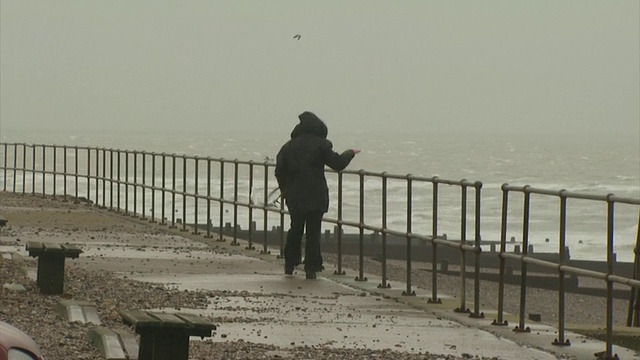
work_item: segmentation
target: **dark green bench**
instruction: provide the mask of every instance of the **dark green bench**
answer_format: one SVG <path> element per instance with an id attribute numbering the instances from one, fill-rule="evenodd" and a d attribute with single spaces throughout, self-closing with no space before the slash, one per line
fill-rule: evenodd
<path id="1" fill-rule="evenodd" d="M 36 283 L 42 294 L 63 294 L 64 280 L 65 258 L 78 258 L 82 250 L 74 245 L 54 243 L 29 241 L 26 245 L 26 249 L 31 257 L 38 257 L 37 278 Z"/>
<path id="2" fill-rule="evenodd" d="M 138 360 L 188 360 L 189 346 L 189 336 L 210 337 L 212 331 L 216 329 L 216 325 L 197 315 L 179 313 L 175 314 L 136 310 L 118 310 L 124 324 L 134 327 L 135 331 L 140 337 Z"/>

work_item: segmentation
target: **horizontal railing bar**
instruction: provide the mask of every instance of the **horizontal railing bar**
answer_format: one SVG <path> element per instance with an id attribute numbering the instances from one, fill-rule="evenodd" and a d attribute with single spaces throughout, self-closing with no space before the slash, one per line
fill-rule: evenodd
<path id="1" fill-rule="evenodd" d="M 505 259 L 511 259 L 526 263 L 532 264 L 544 267 L 556 269 L 560 271 L 607 281 L 618 283 L 624 285 L 629 285 L 635 287 L 640 287 L 640 281 L 609 274 L 599 272 L 585 269 L 556 263 L 531 257 L 527 255 L 502 252 L 500 252 L 499 256 Z"/>
<path id="2" fill-rule="evenodd" d="M 453 248 L 457 248 L 461 250 L 473 252 L 482 252 L 481 248 L 469 244 L 465 244 L 442 238 L 433 238 L 431 241 L 436 244 L 445 246 Z"/>
<path id="3" fill-rule="evenodd" d="M 501 187 L 503 191 L 511 191 L 534 194 L 547 195 L 577 199 L 593 200 L 600 201 L 608 201 L 633 205 L 640 205 L 640 199 L 616 196 L 612 194 L 605 195 L 599 194 L 591 194 L 572 192 L 565 190 L 553 190 L 537 188 L 534 188 L 527 185 L 523 186 L 516 186 L 505 184 Z"/>
<path id="4" fill-rule="evenodd" d="M 386 172 L 375 172 L 363 170 L 351 170 L 345 169 L 345 170 L 338 171 L 343 174 L 360 175 L 384 178 L 389 179 L 417 181 L 451 185 L 455 185 L 481 188 L 483 184 L 479 181 L 469 181 L 465 179 L 459 180 L 440 179 L 438 176 L 431 177 L 417 176 L 410 174 L 404 175 L 394 174 L 390 174 Z M 328 168 L 326 171 L 332 173 L 337 173 L 339 172 Z"/>

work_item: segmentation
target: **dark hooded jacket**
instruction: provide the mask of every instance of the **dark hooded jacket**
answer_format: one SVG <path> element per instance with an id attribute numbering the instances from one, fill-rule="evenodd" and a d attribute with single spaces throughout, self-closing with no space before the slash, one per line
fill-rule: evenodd
<path id="1" fill-rule="evenodd" d="M 304 212 L 317 211 L 328 212 L 329 198 L 328 188 L 324 172 L 325 165 L 337 171 L 343 170 L 355 156 L 354 150 L 347 150 L 340 154 L 333 151 L 332 143 L 326 139 L 328 130 L 323 121 L 311 112 L 305 112 L 298 116 L 300 121 L 291 132 L 291 140 L 284 144 L 277 155 L 275 173 L 282 195 L 285 200 L 290 212 Z"/>

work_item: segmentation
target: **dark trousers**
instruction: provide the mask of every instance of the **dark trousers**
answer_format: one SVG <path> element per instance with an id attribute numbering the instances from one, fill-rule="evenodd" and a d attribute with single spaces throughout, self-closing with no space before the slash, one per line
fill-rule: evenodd
<path id="1" fill-rule="evenodd" d="M 306 227 L 305 258 L 305 271 L 310 272 L 320 271 L 322 268 L 323 260 L 321 254 L 320 237 L 321 239 L 321 223 L 324 212 L 318 211 L 317 212 L 295 213 L 290 213 L 291 224 L 287 236 L 284 252 L 286 266 L 292 267 L 301 263 L 300 255 L 301 253 L 301 240 Z"/>

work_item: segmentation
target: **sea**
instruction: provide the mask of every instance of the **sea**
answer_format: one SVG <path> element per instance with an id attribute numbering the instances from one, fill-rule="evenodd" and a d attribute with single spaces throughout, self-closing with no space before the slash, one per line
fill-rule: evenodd
<path id="1" fill-rule="evenodd" d="M 375 174 L 382 173 L 459 181 L 463 179 L 482 183 L 479 227 L 481 240 L 501 240 L 502 185 L 526 186 L 555 191 L 563 189 L 573 193 L 600 195 L 614 194 L 619 197 L 640 199 L 640 135 L 623 138 L 566 136 L 560 137 L 501 134 L 432 135 L 418 132 L 403 134 L 376 133 L 374 129 L 355 133 L 328 134 L 336 152 L 352 148 L 362 149 L 347 169 Z M 289 134 L 264 131 L 195 133 L 182 132 L 68 131 L 34 131 L 2 129 L 0 143 L 13 143 L 82 146 L 151 152 L 258 162 L 273 162 L 280 147 L 288 140 Z M 572 259 L 606 260 L 607 254 L 607 202 L 581 199 L 567 199 L 566 243 Z M 427 235 L 433 230 L 433 185 L 427 181 L 412 181 L 412 198 L 408 201 L 407 180 L 388 179 L 387 189 L 386 224 L 389 229 Z M 363 178 L 364 195 L 361 201 L 360 177 L 356 172 L 343 175 L 343 220 L 359 222 L 361 215 L 365 224 L 379 227 L 382 223 L 382 179 L 378 176 L 368 175 Z M 531 200 L 528 240 L 536 252 L 558 252 L 560 243 L 560 199 L 556 196 L 533 194 Z M 618 261 L 633 262 L 640 219 L 639 205 L 615 204 L 614 250 Z M 437 233 L 458 240 L 463 236 L 461 225 L 461 187 L 454 185 L 439 184 Z M 523 194 L 510 192 L 506 238 L 520 243 L 524 235 Z M 257 194 L 264 194 L 263 180 L 255 180 L 253 188 L 249 188 L 246 170 L 239 175 L 239 201 L 247 202 Z M 477 226 L 473 216 L 475 208 L 475 188 L 468 188 L 466 239 L 475 239 Z M 330 189 L 331 203 L 327 218 L 337 218 L 337 174 L 329 172 L 327 178 Z M 198 193 L 205 193 L 206 175 L 201 169 L 198 174 L 186 172 L 187 184 L 191 184 L 198 178 Z M 233 194 L 233 168 L 228 168 L 224 182 L 225 195 Z M 281 224 L 278 213 L 268 215 L 269 226 Z M 204 220 L 205 202 L 199 201 L 198 217 Z M 247 223 L 247 211 L 239 211 L 239 224 Z M 225 221 L 232 221 L 228 204 L 225 208 Z M 177 214 L 191 220 L 194 210 Z M 176 188 L 181 190 L 184 185 L 180 175 L 176 181 Z M 215 180 L 211 186 L 215 195 L 221 181 Z M 271 174 L 269 191 L 275 190 L 275 181 Z M 343 231 L 357 233 L 359 229 L 346 227 Z M 4 158 L 4 147 L 0 147 L 0 164 Z M 181 200 L 178 196 L 175 208 L 182 209 Z M 259 211 L 253 218 L 260 224 L 261 220 Z M 334 224 L 326 224 L 325 229 L 333 230 Z M 407 220 L 408 208 L 411 212 L 411 221 Z M 210 212 L 218 215 L 218 206 Z M 0 184 L 5 179 L 0 171 Z"/>

